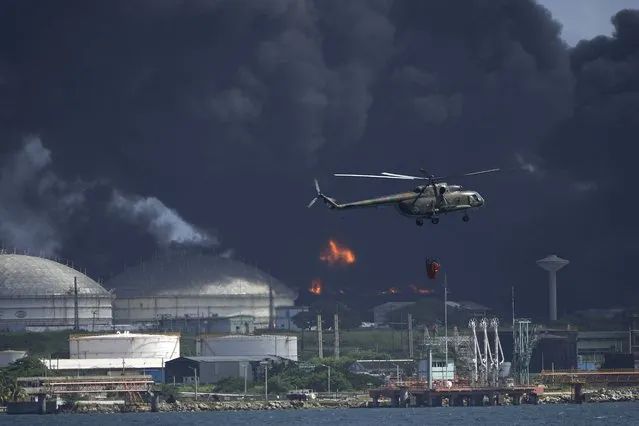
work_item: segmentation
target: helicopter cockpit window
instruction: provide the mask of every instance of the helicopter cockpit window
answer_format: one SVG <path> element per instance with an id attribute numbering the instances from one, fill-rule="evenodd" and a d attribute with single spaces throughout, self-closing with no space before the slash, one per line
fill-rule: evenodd
<path id="1" fill-rule="evenodd" d="M 422 187 L 420 186 L 416 186 L 418 187 L 415 187 L 413 191 L 414 193 L 418 193 L 421 192 Z"/>
<path id="2" fill-rule="evenodd" d="M 477 203 L 481 203 L 482 200 L 480 198 L 477 194 L 472 194 L 472 196 L 473 200 L 477 202 Z"/>

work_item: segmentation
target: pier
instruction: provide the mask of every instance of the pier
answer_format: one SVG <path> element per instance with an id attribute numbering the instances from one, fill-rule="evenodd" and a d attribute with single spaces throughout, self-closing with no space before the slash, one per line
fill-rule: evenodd
<path id="1" fill-rule="evenodd" d="M 403 386 L 399 385 L 369 391 L 373 407 L 380 406 L 380 399 L 387 398 L 391 400 L 393 407 L 426 406 L 432 407 L 451 406 L 474 406 L 499 405 L 504 402 L 505 397 L 512 399 L 512 405 L 518 405 L 522 403 L 537 404 L 538 396 L 542 392 L 541 388 L 530 386 L 500 387 L 436 387 L 431 389 L 426 386 L 407 385 Z"/>

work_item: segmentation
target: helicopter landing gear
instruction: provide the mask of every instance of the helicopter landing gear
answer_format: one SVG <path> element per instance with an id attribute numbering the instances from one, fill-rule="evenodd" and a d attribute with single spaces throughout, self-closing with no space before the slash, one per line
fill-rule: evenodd
<path id="1" fill-rule="evenodd" d="M 464 222 L 468 222 L 470 219 L 470 218 L 466 213 L 462 218 L 462 219 Z"/>
<path id="2" fill-rule="evenodd" d="M 432 223 L 434 224 L 438 224 L 439 222 L 439 218 L 435 217 L 434 216 L 431 220 Z"/>
<path id="3" fill-rule="evenodd" d="M 420 219 L 416 219 L 416 222 L 417 226 L 422 226 L 424 222 L 423 223 L 423 219 L 419 218 Z"/>

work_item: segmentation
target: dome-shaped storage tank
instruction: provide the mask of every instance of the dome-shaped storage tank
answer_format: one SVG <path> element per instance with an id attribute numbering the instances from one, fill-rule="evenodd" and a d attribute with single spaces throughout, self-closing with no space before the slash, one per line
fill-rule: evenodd
<path id="1" fill-rule="evenodd" d="M 257 336 L 235 335 L 230 336 L 200 336 L 200 342 L 201 348 L 200 352 L 202 356 L 275 356 L 294 361 L 298 361 L 298 341 L 296 336 L 278 335 L 261 335 Z"/>
<path id="2" fill-rule="evenodd" d="M 253 267 L 232 259 L 210 254 L 177 251 L 164 254 L 140 265 L 128 269 L 106 282 L 109 288 L 115 289 L 116 298 L 114 302 L 114 321 L 119 324 L 154 323 L 160 320 L 209 318 L 214 317 L 249 316 L 255 317 L 255 326 L 259 328 L 268 325 L 271 314 L 271 302 L 273 308 L 293 306 L 298 293 L 290 289 L 278 280 Z"/>
<path id="3" fill-rule="evenodd" d="M 112 295 L 95 281 L 86 275 L 70 267 L 49 259 L 32 256 L 4 253 L 0 252 L 0 330 L 23 330 L 28 327 L 47 329 L 67 329 L 74 326 L 75 318 L 75 293 L 74 280 L 77 281 L 77 290 L 78 320 L 80 328 L 88 330 L 112 325 Z"/>
<path id="4" fill-rule="evenodd" d="M 180 336 L 176 334 L 169 335 L 163 334 L 137 334 L 126 332 L 122 333 L 89 336 L 85 335 L 73 335 L 69 337 L 69 350 L 71 359 L 139 358 L 151 358 L 169 360 L 180 357 Z"/>

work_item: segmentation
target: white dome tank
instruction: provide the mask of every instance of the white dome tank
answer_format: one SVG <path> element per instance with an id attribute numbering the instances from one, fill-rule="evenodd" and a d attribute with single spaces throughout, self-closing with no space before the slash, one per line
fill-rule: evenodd
<path id="1" fill-rule="evenodd" d="M 119 324 L 152 323 L 162 319 L 203 318 L 240 316 L 251 316 L 255 318 L 255 327 L 266 327 L 269 322 L 271 301 L 274 308 L 293 306 L 298 294 L 270 275 L 253 267 L 238 261 L 208 254 L 175 251 L 169 252 L 134 267 L 129 268 L 106 282 L 109 288 L 115 289 L 116 298 L 113 303 L 114 309 L 113 313 L 114 321 Z"/>
<path id="2" fill-rule="evenodd" d="M 0 330 L 21 331 L 29 328 L 40 329 L 68 329 L 74 326 L 76 310 L 75 286 L 77 282 L 77 310 L 79 327 L 88 330 L 112 325 L 112 294 L 91 278 L 71 267 L 49 259 L 27 255 L 11 254 L 0 251 Z"/>
<path id="3" fill-rule="evenodd" d="M 257 336 L 235 335 L 229 336 L 201 336 L 201 356 L 275 356 L 294 361 L 298 361 L 298 357 L 297 336 L 277 335 L 261 335 Z"/>
<path id="4" fill-rule="evenodd" d="M 73 335 L 69 337 L 69 350 L 71 359 L 97 359 L 130 358 L 151 358 L 169 360 L 180 357 L 180 334 L 135 334 L 126 332 L 121 333 L 101 335 Z"/>

